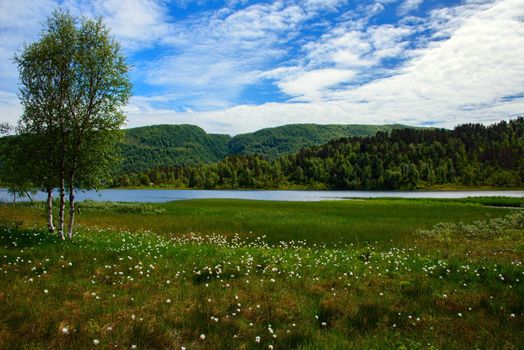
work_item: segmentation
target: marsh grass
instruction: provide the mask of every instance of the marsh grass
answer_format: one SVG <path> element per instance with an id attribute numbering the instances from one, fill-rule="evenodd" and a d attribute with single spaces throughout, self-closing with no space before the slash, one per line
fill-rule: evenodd
<path id="1" fill-rule="evenodd" d="M 462 239 L 456 234 L 451 242 L 417 234 L 419 228 L 432 228 L 432 222 L 443 217 L 455 222 L 508 215 L 512 210 L 483 207 L 477 204 L 374 200 L 361 202 L 327 203 L 307 206 L 290 204 L 230 201 L 194 201 L 161 205 L 166 211 L 160 214 L 137 214 L 105 211 L 81 212 L 82 222 L 73 241 L 61 242 L 30 222 L 31 215 L 41 215 L 38 208 L 2 207 L 0 231 L 0 349 L 39 348 L 85 349 L 98 348 L 179 349 L 269 349 L 409 349 L 518 349 L 524 347 L 524 268 L 522 264 L 524 253 L 522 236 L 515 236 L 510 240 L 489 237 Z M 280 225 L 268 223 L 267 231 L 281 228 L 276 234 L 263 237 L 237 230 L 212 233 L 206 230 L 233 222 L 241 217 L 242 227 L 262 227 L 262 219 L 281 218 Z M 336 239 L 327 232 L 350 224 L 366 229 L 357 241 Z M 132 222 L 117 228 L 111 218 L 123 224 L 124 219 L 154 223 L 161 220 L 159 232 L 144 231 Z M 172 221 L 185 217 L 202 231 L 185 229 L 171 235 Z M 309 224 L 313 213 L 333 226 L 328 229 Z M 383 238 L 372 232 L 374 227 L 391 225 L 390 233 Z M 394 215 L 402 215 L 409 229 L 404 229 Z M 228 217 L 213 226 L 214 219 L 228 212 Z M 285 232 L 300 224 L 309 230 Z M 365 238 L 369 232 L 377 242 Z M 315 240 L 302 242 L 304 235 Z M 295 237 L 281 242 L 281 237 Z"/>
<path id="2" fill-rule="evenodd" d="M 81 202 L 81 213 L 76 219 L 80 224 L 105 228 L 109 227 L 133 231 L 150 230 L 154 232 L 171 236 L 187 234 L 191 232 L 203 235 L 215 233 L 225 235 L 238 234 L 245 238 L 263 237 L 268 243 L 276 243 L 280 241 L 305 240 L 310 244 L 327 244 L 332 245 L 352 243 L 362 245 L 371 242 L 388 245 L 393 240 L 397 245 L 411 242 L 414 238 L 412 234 L 419 229 L 429 229 L 439 222 L 465 223 L 497 217 L 501 217 L 512 211 L 508 207 L 494 208 L 483 204 L 483 199 L 467 200 L 421 200 L 387 199 L 307 202 L 281 202 L 215 199 L 191 200 L 157 204 Z M 29 203 L 14 207 L 5 204 L 0 211 L 0 221 L 2 216 L 21 221 L 27 226 L 41 222 L 44 214 L 43 208 L 28 207 Z"/>

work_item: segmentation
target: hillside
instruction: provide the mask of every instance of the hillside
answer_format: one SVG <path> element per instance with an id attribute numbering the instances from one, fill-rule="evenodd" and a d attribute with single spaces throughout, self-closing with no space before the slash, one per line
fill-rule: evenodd
<path id="1" fill-rule="evenodd" d="M 219 161 L 228 154 L 228 143 L 231 139 L 230 135 L 208 134 L 202 129 L 193 125 L 156 125 L 127 129 L 125 141 L 122 146 L 122 154 L 124 159 L 123 166 L 123 172 L 133 172 L 147 170 L 159 166 L 192 165 Z"/>
<path id="2" fill-rule="evenodd" d="M 240 154 L 244 155 L 257 154 L 262 155 L 270 159 L 274 159 L 285 154 L 297 153 L 300 149 L 308 147 L 322 145 L 332 140 L 347 137 L 355 137 L 372 136 L 381 131 L 389 131 L 400 128 L 408 127 L 404 125 L 329 125 L 307 124 L 291 124 L 278 127 L 262 129 L 253 133 L 241 134 L 232 138 L 229 143 L 229 155 L 235 155 Z"/>
<path id="3" fill-rule="evenodd" d="M 257 155 L 237 155 L 228 157 L 218 163 L 206 164 L 196 167 L 170 168 L 166 167 L 143 174 L 115 180 L 117 184 L 127 186 L 154 183 L 158 185 L 169 184 L 185 188 L 227 189 L 246 188 L 279 188 L 283 189 L 292 188 L 356 190 L 389 189 L 411 189 L 445 185 L 464 186 L 519 187 L 524 184 L 524 117 L 507 122 L 502 122 L 488 126 L 477 124 L 458 125 L 454 130 L 413 128 L 393 130 L 389 133 L 379 132 L 375 136 L 340 138 L 319 146 L 304 148 L 297 153 L 285 155 L 273 160 L 265 159 Z"/>
<path id="4" fill-rule="evenodd" d="M 253 133 L 242 134 L 232 137 L 228 135 L 208 134 L 202 129 L 193 125 L 158 125 L 126 129 L 126 140 L 122 146 L 124 160 L 123 167 L 123 172 L 137 172 L 159 167 L 182 165 L 192 165 L 216 162 L 227 156 L 258 154 L 270 159 L 275 159 L 283 155 L 295 153 L 302 148 L 321 145 L 332 140 L 344 137 L 365 136 L 375 135 L 379 131 L 389 131 L 393 129 L 407 127 L 402 125 L 328 125 L 306 124 L 293 124 L 278 127 L 262 129 Z"/>

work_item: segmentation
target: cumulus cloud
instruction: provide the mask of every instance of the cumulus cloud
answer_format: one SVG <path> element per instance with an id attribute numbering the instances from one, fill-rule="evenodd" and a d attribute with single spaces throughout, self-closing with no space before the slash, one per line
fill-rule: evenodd
<path id="1" fill-rule="evenodd" d="M 327 69 L 321 69 L 291 74 L 279 81 L 278 85 L 281 90 L 288 95 L 297 97 L 297 100 L 314 101 L 320 101 L 326 98 L 327 89 L 336 87 L 345 82 L 349 82 L 355 76 L 355 72 L 350 70 L 326 68 Z"/>
<path id="2" fill-rule="evenodd" d="M 274 3 L 252 5 L 237 11 L 221 11 L 202 17 L 188 19 L 177 24 L 171 35 L 165 37 L 162 42 L 171 47 L 174 53 L 151 62 L 141 69 L 146 72 L 143 77 L 149 84 L 165 86 L 169 91 L 185 90 L 186 94 L 184 98 L 186 105 L 202 109 L 221 108 L 231 105 L 242 92 L 245 87 L 256 82 L 260 77 L 261 70 L 267 67 L 276 59 L 287 54 L 281 43 L 293 36 L 297 27 L 304 19 L 306 14 L 299 6 L 287 5 L 283 2 L 279 1 Z"/>
<path id="3" fill-rule="evenodd" d="M 260 75 L 274 80 L 281 91 L 308 103 L 270 103 L 258 106 L 243 105 L 204 113 L 179 113 L 172 119 L 187 122 L 194 118 L 214 132 L 248 132 L 258 128 L 294 122 L 341 123 L 404 123 L 423 126 L 429 120 L 437 126 L 450 127 L 462 122 L 491 122 L 524 111 L 524 81 L 524 62 L 521 58 L 524 54 L 524 7 L 521 0 L 509 0 L 492 3 L 469 3 L 449 9 L 433 10 L 426 19 L 405 21 L 398 25 L 369 26 L 358 32 L 354 27 L 339 25 L 314 42 L 305 45 L 306 59 L 303 66 L 291 66 L 272 69 Z M 339 84 L 351 80 L 386 57 L 405 57 L 386 77 L 380 77 L 356 86 Z M 415 45 L 405 39 L 417 31 L 428 33 L 426 37 L 420 37 Z M 164 111 L 162 116 L 169 119 L 169 114 Z M 214 124 L 213 120 L 221 120 L 220 124 Z"/>
<path id="4" fill-rule="evenodd" d="M 170 25 L 167 19 L 167 12 L 161 1 L 155 0 L 95 0 L 86 2 L 79 0 L 66 0 L 62 6 L 73 13 L 90 17 L 97 17 L 102 16 L 105 22 L 111 30 L 111 32 L 126 49 L 134 50 L 153 45 L 161 38 L 170 32 Z"/>
<path id="5" fill-rule="evenodd" d="M 414 10 L 416 10 L 423 1 L 424 0 L 405 0 L 398 8 L 397 12 L 401 15 L 404 15 Z"/>
<path id="6" fill-rule="evenodd" d="M 451 127 L 462 122 L 490 122 L 524 111 L 524 0 L 467 0 L 456 6 L 441 6 L 427 12 L 419 0 L 408 0 L 395 4 L 387 0 L 354 3 L 342 0 L 278 0 L 253 4 L 240 0 L 226 1 L 222 9 L 205 11 L 176 20 L 168 10 L 164 1 L 103 1 L 85 2 L 66 0 L 61 4 L 79 14 L 102 15 L 129 52 L 138 53 L 153 47 L 161 47 L 160 54 L 135 62 L 134 78 L 148 87 L 148 92 L 133 97 L 127 109 L 130 126 L 164 123 L 188 123 L 200 125 L 209 131 L 234 134 L 287 123 L 403 123 L 421 126 L 430 121 L 437 126 Z M 54 1 L 47 2 L 0 2 L 0 120 L 21 112 L 15 94 L 16 70 L 8 60 L 20 42 L 33 40 L 38 32 L 39 22 L 54 6 Z M 246 88 L 257 84 L 270 84 L 281 93 L 280 102 L 246 105 L 241 98 Z M 391 7 L 401 17 L 398 21 L 380 22 L 375 17 Z M 194 0 L 180 0 L 178 6 L 200 3 Z"/>

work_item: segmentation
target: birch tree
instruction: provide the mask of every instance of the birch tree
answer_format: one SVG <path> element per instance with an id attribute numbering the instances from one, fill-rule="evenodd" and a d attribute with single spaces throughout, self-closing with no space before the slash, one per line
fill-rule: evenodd
<path id="1" fill-rule="evenodd" d="M 130 96 L 131 86 L 128 76 L 128 66 L 118 44 L 112 37 L 101 19 L 75 18 L 66 12 L 56 11 L 45 23 L 40 40 L 25 47 L 15 58 L 20 74 L 20 99 L 25 111 L 19 123 L 20 133 L 35 135 L 44 156 L 34 155 L 38 163 L 45 159 L 47 170 L 42 176 L 48 193 L 48 212 L 52 214 L 52 189 L 58 187 L 60 199 L 58 222 L 58 234 L 64 240 L 65 210 L 66 191 L 69 198 L 69 211 L 68 234 L 72 238 L 75 212 L 75 191 L 79 188 L 96 187 L 111 168 L 121 127 L 126 122 L 122 110 Z"/>

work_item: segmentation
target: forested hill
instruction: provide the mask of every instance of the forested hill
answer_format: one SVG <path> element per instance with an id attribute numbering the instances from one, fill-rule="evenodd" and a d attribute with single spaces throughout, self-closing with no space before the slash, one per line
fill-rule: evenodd
<path id="1" fill-rule="evenodd" d="M 302 124 L 290 124 L 282 126 L 271 128 L 262 129 L 253 133 L 241 134 L 232 138 L 229 143 L 229 155 L 244 154 L 242 155 L 255 154 L 262 155 L 269 159 L 275 159 L 282 155 L 295 153 L 304 148 L 321 145 L 333 140 L 348 137 L 374 136 L 379 131 L 387 132 L 396 129 L 408 127 L 404 125 L 334 125 Z"/>
<path id="2" fill-rule="evenodd" d="M 247 155 L 229 157 L 217 163 L 193 167 L 166 167 L 139 174 L 131 174 L 117 179 L 116 184 L 127 186 L 153 183 L 157 185 L 168 184 L 184 188 L 291 188 L 295 187 L 341 189 L 412 189 L 442 184 L 476 186 L 487 186 L 524 187 L 524 117 L 507 122 L 501 122 L 487 127 L 479 124 L 469 124 L 458 126 L 454 130 L 436 129 L 394 129 L 390 133 L 380 132 L 371 137 L 356 137 L 339 139 L 323 145 L 304 149 L 295 154 L 282 156 L 274 160 L 268 160 L 258 156 Z"/>
<path id="3" fill-rule="evenodd" d="M 275 159 L 280 156 L 297 152 L 302 148 L 321 145 L 329 141 L 343 137 L 362 136 L 370 136 L 379 131 L 389 131 L 395 128 L 407 127 L 400 125 L 327 125 L 305 124 L 293 124 L 278 127 L 263 129 L 253 133 L 243 134 L 232 137 L 228 135 L 208 134 L 202 129 L 193 125 L 158 125 L 127 129 L 125 141 L 122 146 L 122 151 L 124 160 L 123 171 L 129 173 L 144 171 L 154 168 L 161 167 L 195 165 L 220 161 L 227 156 L 241 154 L 258 154 L 269 159 Z"/>
<path id="4" fill-rule="evenodd" d="M 125 133 L 125 141 L 122 145 L 123 167 L 123 172 L 134 172 L 147 170 L 161 166 L 188 165 L 194 165 L 219 161 L 228 155 L 228 143 L 231 139 L 230 135 L 208 134 L 202 129 L 193 125 L 156 125 L 127 129 Z"/>

